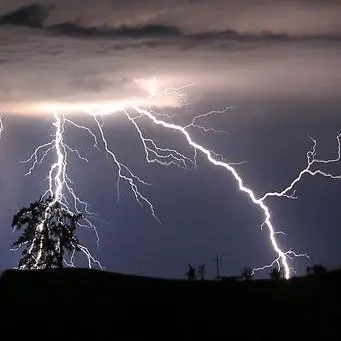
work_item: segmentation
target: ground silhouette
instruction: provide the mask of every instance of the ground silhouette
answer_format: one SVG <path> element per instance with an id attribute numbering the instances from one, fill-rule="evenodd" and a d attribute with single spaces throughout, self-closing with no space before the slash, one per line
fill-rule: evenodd
<path id="1" fill-rule="evenodd" d="M 97 340 L 105 339 L 124 340 L 138 337 L 139 340 L 159 339 L 190 340 L 205 338 L 210 340 L 240 337 L 246 338 L 279 340 L 291 338 L 308 340 L 319 339 L 336 340 L 340 339 L 341 271 L 333 271 L 320 276 L 309 276 L 288 280 L 238 280 L 234 281 L 200 280 L 195 281 L 158 279 L 83 269 L 24 271 L 9 270 L 3 273 L 0 279 L 0 300 L 1 308 L 4 313 L 1 322 L 1 330 L 11 330 L 12 339 L 19 335 L 30 335 L 29 329 L 35 330 L 35 335 L 39 337 L 38 326 L 49 331 L 49 335 L 62 338 L 67 327 L 69 337 L 71 332 L 76 332 L 78 336 L 95 332 Z"/>

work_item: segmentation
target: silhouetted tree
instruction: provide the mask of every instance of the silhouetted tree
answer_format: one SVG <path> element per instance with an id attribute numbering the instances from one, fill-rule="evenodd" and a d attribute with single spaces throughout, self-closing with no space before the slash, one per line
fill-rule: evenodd
<path id="1" fill-rule="evenodd" d="M 249 267 L 244 267 L 242 271 L 242 277 L 246 280 L 251 280 L 253 276 L 253 272 L 251 268 Z"/>
<path id="2" fill-rule="evenodd" d="M 199 264 L 197 271 L 198 275 L 201 280 L 204 280 L 206 275 L 206 269 L 205 264 L 201 264 L 200 266 Z"/>
<path id="3" fill-rule="evenodd" d="M 12 246 L 19 249 L 23 247 L 22 256 L 18 264 L 18 269 L 35 269 L 62 268 L 65 250 L 71 253 L 80 250 L 78 240 L 74 235 L 77 224 L 82 215 L 80 214 L 74 214 L 66 209 L 57 201 L 51 196 L 46 199 L 41 198 L 26 208 L 22 208 L 13 218 L 12 226 L 17 231 L 24 229 L 21 235 L 18 239 Z"/>
<path id="4" fill-rule="evenodd" d="M 188 266 L 188 271 L 186 273 L 188 280 L 195 280 L 196 278 L 196 270 L 193 266 L 189 265 Z"/>
<path id="5" fill-rule="evenodd" d="M 272 269 L 270 273 L 270 275 L 271 279 L 278 280 L 280 279 L 282 275 L 282 271 L 276 267 Z"/>
<path id="6" fill-rule="evenodd" d="M 327 270 L 326 269 L 325 267 L 320 264 L 316 264 L 312 266 L 307 266 L 306 271 L 307 275 L 311 275 L 318 276 L 325 274 Z"/>

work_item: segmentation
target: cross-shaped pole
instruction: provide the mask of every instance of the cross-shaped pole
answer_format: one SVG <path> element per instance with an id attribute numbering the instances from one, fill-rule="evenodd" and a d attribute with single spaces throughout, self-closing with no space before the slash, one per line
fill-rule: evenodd
<path id="1" fill-rule="evenodd" d="M 216 278 L 219 279 L 220 277 L 219 264 L 222 260 L 222 258 L 217 255 L 216 256 L 216 257 L 212 260 L 216 262 L 216 274 L 217 272 Z"/>

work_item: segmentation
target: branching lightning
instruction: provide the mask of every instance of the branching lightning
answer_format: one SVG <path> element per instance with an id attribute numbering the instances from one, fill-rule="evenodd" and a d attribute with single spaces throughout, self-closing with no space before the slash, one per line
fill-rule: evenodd
<path id="1" fill-rule="evenodd" d="M 316 158 L 317 153 L 316 152 L 317 142 L 315 138 L 309 137 L 312 142 L 312 149 L 307 152 L 307 163 L 306 168 L 304 168 L 294 180 L 290 183 L 288 187 L 279 192 L 270 192 L 265 194 L 261 199 L 262 201 L 269 197 L 282 197 L 286 196 L 286 197 L 295 199 L 295 192 L 294 188 L 302 178 L 306 174 L 311 176 L 320 175 L 328 178 L 340 180 L 341 179 L 341 175 L 335 175 L 325 172 L 320 169 L 317 169 L 318 165 L 325 164 L 330 164 L 339 162 L 341 159 L 341 144 L 340 142 L 341 134 L 338 134 L 336 138 L 338 146 L 337 158 L 331 159 L 320 159 Z M 316 167 L 314 170 L 314 165 Z"/>
<path id="2" fill-rule="evenodd" d="M 281 191 L 265 193 L 261 198 L 250 188 L 246 186 L 243 178 L 236 168 L 236 163 L 226 161 L 222 155 L 210 150 L 196 141 L 190 133 L 191 129 L 198 129 L 205 132 L 222 133 L 226 132 L 206 127 L 198 123 L 199 120 L 217 114 L 225 114 L 230 108 L 219 111 L 213 111 L 195 116 L 188 124 L 180 125 L 171 122 L 172 116 L 156 112 L 152 105 L 141 105 L 138 101 L 130 101 L 103 111 L 85 110 L 94 120 L 96 130 L 67 118 L 64 114 L 54 113 L 54 126 L 56 130 L 53 140 L 36 148 L 32 155 L 24 162 L 30 164 L 27 175 L 31 174 L 37 165 L 42 163 L 49 152 L 54 152 L 57 160 L 51 165 L 48 177 L 49 186 L 44 195 L 53 195 L 55 199 L 63 203 L 66 209 L 78 212 L 83 211 L 92 216 L 87 203 L 81 200 L 72 187 L 73 182 L 68 175 L 68 154 L 74 154 L 85 162 L 89 161 L 76 150 L 68 146 L 64 139 L 66 125 L 70 125 L 83 130 L 93 138 L 94 148 L 104 151 L 117 172 L 117 199 L 120 200 L 120 184 L 124 183 L 129 186 L 138 204 L 148 206 L 154 218 L 160 222 L 153 204 L 143 193 L 141 188 L 149 183 L 135 174 L 126 164 L 122 162 L 110 147 L 104 129 L 103 117 L 122 113 L 135 129 L 144 151 L 146 162 L 169 166 L 174 165 L 189 170 L 197 167 L 197 154 L 201 154 L 213 165 L 227 171 L 234 179 L 238 188 L 262 214 L 263 219 L 262 227 L 266 227 L 271 247 L 276 255 L 275 259 L 268 265 L 253 269 L 253 273 L 276 265 L 283 270 L 285 278 L 289 279 L 293 270 L 290 264 L 293 257 L 309 257 L 305 254 L 299 254 L 290 249 L 282 250 L 277 237 L 285 232 L 277 231 L 272 221 L 272 216 L 266 201 L 272 197 L 295 199 L 296 187 L 304 175 L 314 176 L 319 175 L 334 179 L 341 179 L 341 175 L 333 175 L 324 171 L 318 167 L 322 165 L 339 162 L 341 158 L 341 134 L 337 136 L 338 150 L 336 158 L 328 160 L 316 158 L 316 140 L 312 138 L 313 147 L 307 154 L 307 165 L 289 185 Z M 153 125 L 164 129 L 173 131 L 183 137 L 191 149 L 191 155 L 187 155 L 175 149 L 163 146 L 147 136 L 139 123 L 145 119 Z M 184 101 L 187 95 L 185 91 L 190 85 L 186 85 L 179 88 L 168 88 L 164 90 L 160 90 L 154 77 L 147 88 L 149 95 L 145 100 L 151 100 L 156 97 L 173 95 Z M 82 246 L 82 250 L 88 258 L 89 266 L 94 263 L 101 267 L 100 263 L 94 259 L 88 249 Z M 87 227 L 94 229 L 99 242 L 97 230 L 93 224 L 87 219 Z M 0 117 L 0 136 L 2 126 Z M 165 120 L 160 118 L 165 116 Z"/>
<path id="3" fill-rule="evenodd" d="M 26 174 L 27 175 L 31 174 L 37 164 L 41 164 L 49 153 L 54 151 L 56 156 L 56 161 L 51 165 L 47 179 L 49 184 L 48 188 L 42 197 L 52 196 L 53 200 L 49 204 L 45 210 L 43 219 L 37 227 L 37 237 L 41 232 L 45 222 L 50 212 L 51 207 L 57 202 L 61 203 L 64 208 L 71 212 L 81 213 L 80 205 L 85 213 L 92 216 L 94 214 L 88 210 L 88 204 L 80 199 L 74 191 L 72 187 L 73 182 L 67 174 L 67 159 L 69 153 L 75 153 L 83 162 L 88 162 L 87 158 L 82 157 L 78 151 L 68 146 L 64 141 L 65 119 L 64 115 L 54 113 L 55 120 L 53 124 L 56 130 L 55 134 L 51 141 L 36 148 L 32 155 L 23 163 L 31 163 L 31 166 Z M 92 256 L 90 251 L 84 245 L 79 245 L 80 249 L 87 257 L 90 269 L 93 263 L 102 268 L 101 264 Z M 96 227 L 90 221 L 86 216 L 85 219 L 86 224 L 78 224 L 83 227 L 92 228 L 95 232 L 98 242 L 99 239 Z M 35 261 L 36 266 L 38 269 L 40 260 L 42 256 L 43 247 L 42 244 Z M 69 262 L 65 258 L 64 261 L 68 266 L 73 266 L 73 262 L 74 252 Z M 35 238 L 27 252 L 31 253 L 35 242 Z M 72 205 L 69 201 L 69 196 L 72 200 Z"/>
<path id="4" fill-rule="evenodd" d="M 207 116 L 215 112 L 211 112 L 203 115 L 196 116 L 191 123 L 185 126 L 181 126 L 158 119 L 150 110 L 143 109 L 133 105 L 134 110 L 139 113 L 139 117 L 145 116 L 153 123 L 164 128 L 173 130 L 181 133 L 184 137 L 190 146 L 194 147 L 195 153 L 200 152 L 206 157 L 208 161 L 216 166 L 226 169 L 234 178 L 240 191 L 245 193 L 249 198 L 253 204 L 257 206 L 263 214 L 264 220 L 262 225 L 267 227 L 271 244 L 273 249 L 278 256 L 271 264 L 253 269 L 253 273 L 259 270 L 263 270 L 277 264 L 280 269 L 283 267 L 285 278 L 289 280 L 292 269 L 288 262 L 294 257 L 309 257 L 305 254 L 298 254 L 292 250 L 283 251 L 280 246 L 276 238 L 277 234 L 285 234 L 281 231 L 276 231 L 271 219 L 271 214 L 265 200 L 270 197 L 283 197 L 292 199 L 296 199 L 295 193 L 296 193 L 295 187 L 305 174 L 313 176 L 318 175 L 333 179 L 341 179 L 341 175 L 334 175 L 317 168 L 314 169 L 314 166 L 318 167 L 319 164 L 329 164 L 339 162 L 341 158 L 341 144 L 340 142 L 341 134 L 337 135 L 338 151 L 336 158 L 332 159 L 320 159 L 316 158 L 316 151 L 317 141 L 310 137 L 313 143 L 312 150 L 307 153 L 307 165 L 291 183 L 288 187 L 279 192 L 270 192 L 263 195 L 263 197 L 257 198 L 256 194 L 249 188 L 245 186 L 242 176 L 236 170 L 233 166 L 233 164 L 218 160 L 216 154 L 206 148 L 193 140 L 187 129 L 191 127 L 203 128 L 195 124 L 195 120 L 200 117 Z M 142 135 L 142 133 L 135 122 L 135 126 L 143 143 L 145 139 Z M 135 121 L 129 114 L 125 111 L 126 114 L 129 119 Z M 146 155 L 149 154 L 145 147 Z"/>

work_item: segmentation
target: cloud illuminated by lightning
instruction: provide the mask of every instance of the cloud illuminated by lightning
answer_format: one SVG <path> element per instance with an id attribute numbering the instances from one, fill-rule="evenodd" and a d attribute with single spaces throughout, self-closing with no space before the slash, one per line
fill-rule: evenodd
<path id="1" fill-rule="evenodd" d="M 219 111 L 213 111 L 195 116 L 187 125 L 179 125 L 171 122 L 173 116 L 158 113 L 153 105 L 153 100 L 160 97 L 175 96 L 183 101 L 187 98 L 186 90 L 190 85 L 174 88 L 161 89 L 155 77 L 150 80 L 137 80 L 149 94 L 146 98 L 124 101 L 112 105 L 108 104 L 97 108 L 80 106 L 72 108 L 77 111 L 83 110 L 94 119 L 96 130 L 91 129 L 85 125 L 74 121 L 62 114 L 56 112 L 56 107 L 53 107 L 56 133 L 53 140 L 38 147 L 26 162 L 31 164 L 27 174 L 31 174 L 37 164 L 41 164 L 49 152 L 54 151 L 57 158 L 50 168 L 48 177 L 49 187 L 45 194 L 53 194 L 56 199 L 61 201 L 67 209 L 71 209 L 68 197 L 72 198 L 72 208 L 78 212 L 82 210 L 90 214 L 87 204 L 76 195 L 72 187 L 72 182 L 68 175 L 68 154 L 74 154 L 85 162 L 89 162 L 77 150 L 69 147 L 64 140 L 66 125 L 70 125 L 88 132 L 93 139 L 95 148 L 103 149 L 117 171 L 117 190 L 118 200 L 120 196 L 120 184 L 124 183 L 129 186 L 137 202 L 148 207 L 155 219 L 159 221 L 153 203 L 143 194 L 142 187 L 148 185 L 147 181 L 139 177 L 124 163 L 117 156 L 109 146 L 104 129 L 103 117 L 115 115 L 121 112 L 134 127 L 144 150 L 146 163 L 157 163 L 164 166 L 174 165 L 186 169 L 192 169 L 197 167 L 197 156 L 200 152 L 211 164 L 227 171 L 234 179 L 238 188 L 263 215 L 263 221 L 262 226 L 267 228 L 270 244 L 276 255 L 274 261 L 267 265 L 253 269 L 253 273 L 276 265 L 283 270 L 286 279 L 290 278 L 292 270 L 290 263 L 293 257 L 309 257 L 305 254 L 298 254 L 291 250 L 283 250 L 279 244 L 277 236 L 285 233 L 277 230 L 273 224 L 270 210 L 266 203 L 269 198 L 276 197 L 295 199 L 295 193 L 296 187 L 304 175 L 314 176 L 319 175 L 334 179 L 341 179 L 340 175 L 333 175 L 318 168 L 319 165 L 333 163 L 340 161 L 341 155 L 340 141 L 341 135 L 337 135 L 338 147 L 338 153 L 335 159 L 326 160 L 316 158 L 316 140 L 312 139 L 313 147 L 307 154 L 307 165 L 286 188 L 278 192 L 272 192 L 266 193 L 262 196 L 257 196 L 253 190 L 245 185 L 244 180 L 234 167 L 236 163 L 225 161 L 221 155 L 210 150 L 195 140 L 190 133 L 190 128 L 199 129 L 205 132 L 226 133 L 212 128 L 208 128 L 198 123 L 198 119 L 203 119 L 215 114 L 225 114 L 229 108 Z M 171 130 L 183 137 L 192 150 L 191 155 L 186 155 L 175 149 L 163 146 L 147 136 L 140 126 L 141 119 L 146 119 L 152 124 L 166 130 Z M 91 255 L 89 251 L 84 247 L 83 251 L 89 259 L 89 267 L 93 261 L 100 265 Z M 89 227 L 93 228 L 98 238 L 97 231 L 88 219 Z M 166 116 L 165 120 L 160 118 Z"/>

